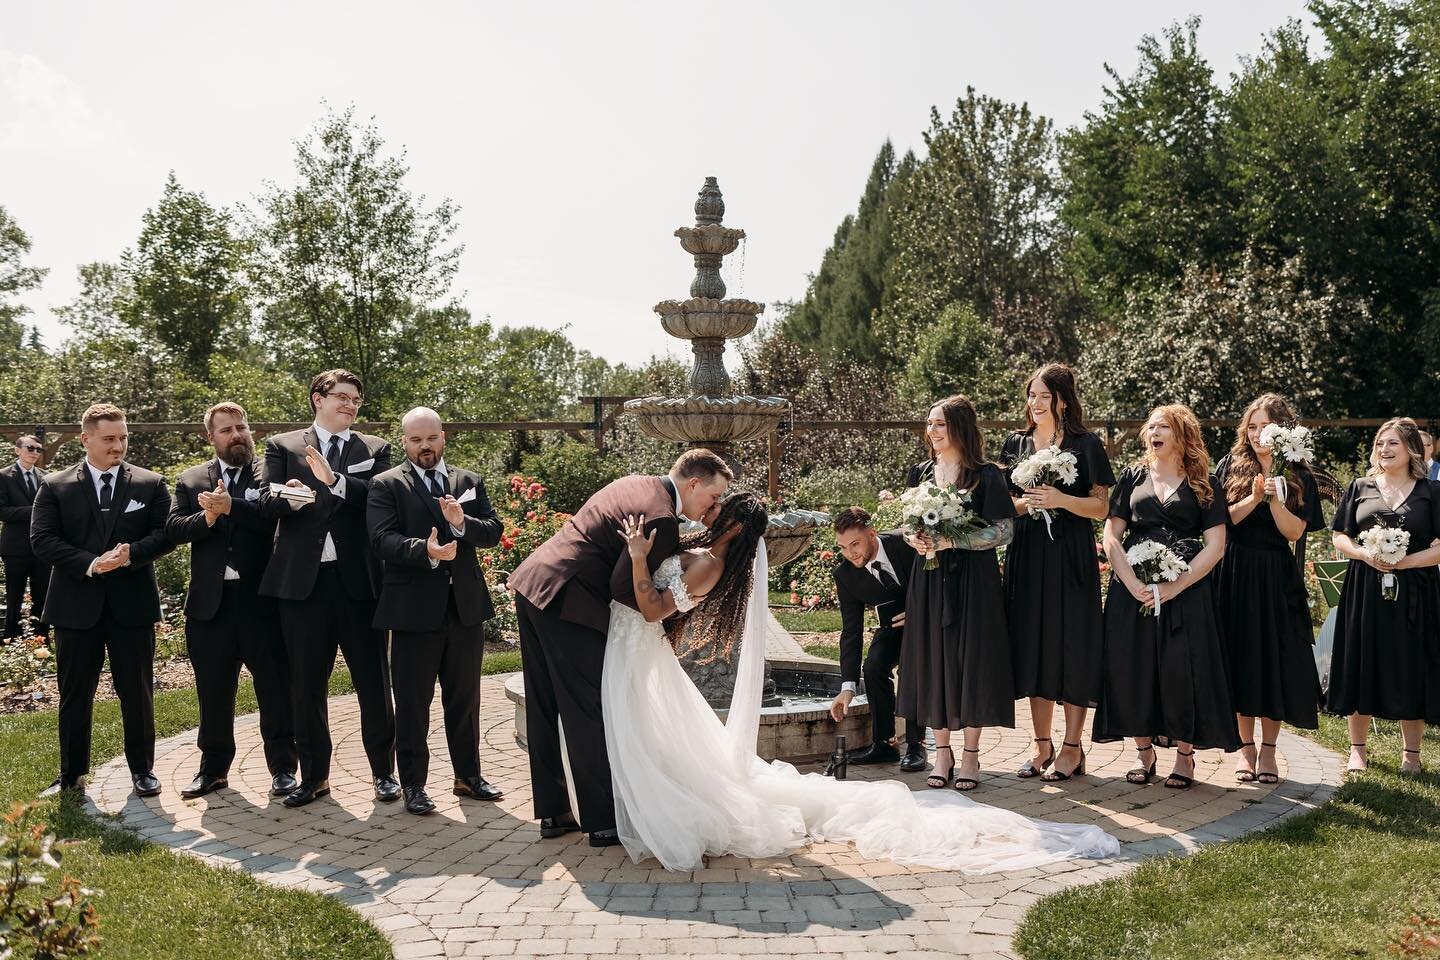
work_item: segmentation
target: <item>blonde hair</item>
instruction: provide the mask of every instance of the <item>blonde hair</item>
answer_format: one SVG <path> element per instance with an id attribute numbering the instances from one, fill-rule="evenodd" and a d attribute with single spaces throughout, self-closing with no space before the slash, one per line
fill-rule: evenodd
<path id="1" fill-rule="evenodd" d="M 1369 461 L 1370 465 L 1369 476 L 1376 476 L 1384 471 L 1381 467 L 1377 450 L 1379 438 L 1388 430 L 1394 430 L 1409 453 L 1409 475 L 1416 480 L 1427 479 L 1427 474 L 1424 463 L 1423 448 L 1420 438 L 1420 430 L 1414 420 L 1408 417 L 1398 417 L 1390 420 L 1380 426 L 1373 441 Z"/>
<path id="2" fill-rule="evenodd" d="M 242 420 L 248 420 L 246 412 L 240 404 L 230 401 L 222 401 L 210 407 L 204 414 L 204 424 L 207 435 L 213 431 L 213 419 L 216 414 L 223 413 L 238 417 Z"/>
<path id="3" fill-rule="evenodd" d="M 96 403 L 88 407 L 82 415 L 80 423 L 82 430 L 89 432 L 102 421 L 125 420 L 126 416 L 123 410 L 117 406 L 107 403 Z"/>

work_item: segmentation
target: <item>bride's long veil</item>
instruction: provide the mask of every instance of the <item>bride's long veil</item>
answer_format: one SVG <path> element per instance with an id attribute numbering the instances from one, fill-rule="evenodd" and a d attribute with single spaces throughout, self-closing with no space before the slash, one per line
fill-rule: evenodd
<path id="1" fill-rule="evenodd" d="M 731 702 L 726 721 L 726 732 L 737 769 L 744 769 L 755 755 L 758 736 L 759 716 L 763 694 L 766 641 L 768 630 L 768 554 L 763 537 L 758 543 L 753 563 L 753 581 L 745 621 Z"/>

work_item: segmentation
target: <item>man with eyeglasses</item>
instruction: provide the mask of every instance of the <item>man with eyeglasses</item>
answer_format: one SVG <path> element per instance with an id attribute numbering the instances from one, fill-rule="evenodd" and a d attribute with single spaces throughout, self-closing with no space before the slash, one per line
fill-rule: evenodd
<path id="1" fill-rule="evenodd" d="M 333 746 L 328 724 L 328 684 L 338 649 L 344 652 L 360 708 L 362 740 L 372 773 L 376 799 L 389 803 L 403 794 L 394 774 L 395 717 L 391 695 L 386 633 L 373 627 L 380 570 L 369 543 L 365 511 L 371 479 L 391 467 L 391 449 L 387 440 L 353 430 L 363 398 L 361 378 L 345 369 L 324 371 L 311 380 L 310 399 L 315 421 L 310 428 L 277 435 L 266 440 L 265 479 L 258 501 L 263 515 L 278 520 L 273 552 L 260 585 L 260 595 L 278 598 L 283 638 L 289 661 L 296 744 L 300 760 L 301 783 L 283 801 L 287 807 L 301 807 L 330 792 L 329 777 Z M 290 488 L 303 496 L 277 494 L 274 484 Z"/>
<path id="2" fill-rule="evenodd" d="M 15 443 L 17 462 L 0 473 L 0 556 L 4 563 L 6 583 L 6 610 L 4 638 L 21 636 L 23 602 L 28 582 L 31 599 L 31 619 L 36 625 L 36 633 L 43 636 L 49 628 L 39 617 L 44 606 L 50 575 L 50 567 L 34 556 L 30 543 L 30 524 L 32 505 L 46 473 L 37 465 L 44 449 L 37 437 L 25 434 Z"/>

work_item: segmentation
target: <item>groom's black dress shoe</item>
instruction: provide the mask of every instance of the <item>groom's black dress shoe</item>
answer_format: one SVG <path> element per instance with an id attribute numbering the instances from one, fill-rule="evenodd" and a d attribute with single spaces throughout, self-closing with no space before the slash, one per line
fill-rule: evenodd
<path id="1" fill-rule="evenodd" d="M 592 831 L 589 835 L 589 844 L 593 847 L 605 847 L 617 845 L 621 842 L 616 829 L 611 829 Z"/>
<path id="2" fill-rule="evenodd" d="M 458 796 L 469 797 L 480 800 L 493 801 L 503 798 L 504 794 L 502 790 L 490 784 L 480 776 L 458 777 L 454 779 L 453 793 Z"/>
<path id="3" fill-rule="evenodd" d="M 580 832 L 580 826 L 571 813 L 568 812 L 559 816 L 540 819 L 540 833 L 542 838 L 555 838 L 573 832 Z"/>
<path id="4" fill-rule="evenodd" d="M 866 765 L 895 762 L 900 760 L 900 755 L 897 749 L 886 741 L 878 741 L 848 755 L 848 763 L 852 765 Z"/>
<path id="5" fill-rule="evenodd" d="M 900 771 L 908 773 L 922 771 L 928 766 L 928 753 L 923 743 L 907 743 L 906 751 L 900 763 Z"/>
<path id="6" fill-rule="evenodd" d="M 182 798 L 189 799 L 198 798 L 221 788 L 228 786 L 228 778 L 224 776 L 211 776 L 200 772 L 189 785 L 180 791 Z"/>
<path id="7" fill-rule="evenodd" d="M 374 789 L 376 799 L 382 802 L 392 802 L 401 798 L 403 794 L 401 786 L 393 776 L 387 775 L 376 778 Z"/>
<path id="8" fill-rule="evenodd" d="M 283 797 L 294 791 L 299 785 L 295 777 L 289 773 L 279 773 L 272 778 L 272 784 L 269 793 L 271 797 Z"/>
<path id="9" fill-rule="evenodd" d="M 292 808 L 302 807 L 330 793 L 330 786 L 327 779 L 315 784 L 301 784 L 297 787 L 282 801 L 284 806 Z"/>
<path id="10" fill-rule="evenodd" d="M 429 814 L 434 811 L 435 806 L 422 787 L 412 787 L 408 786 L 403 788 L 406 811 L 412 814 L 421 815 Z"/>
<path id="11" fill-rule="evenodd" d="M 161 782 L 150 772 L 131 776 L 135 795 L 142 798 L 155 796 L 161 794 Z"/>

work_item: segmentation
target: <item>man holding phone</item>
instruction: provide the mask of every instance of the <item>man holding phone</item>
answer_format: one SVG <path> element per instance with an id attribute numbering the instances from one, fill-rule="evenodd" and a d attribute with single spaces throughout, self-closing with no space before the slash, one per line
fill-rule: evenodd
<path id="1" fill-rule="evenodd" d="M 874 764 L 899 761 L 901 772 L 923 771 L 928 763 L 923 727 L 908 719 L 905 725 L 906 750 L 903 757 L 894 745 L 896 697 L 893 674 L 900 657 L 905 615 L 904 607 L 908 580 L 917 555 L 898 532 L 879 533 L 872 525 L 870 514 L 857 506 L 840 511 L 833 522 L 837 543 L 844 558 L 833 570 L 842 621 L 840 648 L 842 690 L 831 705 L 831 714 L 838 723 L 847 713 L 861 674 L 865 608 L 875 607 L 879 623 L 862 666 L 870 707 L 872 738 L 870 746 L 849 756 L 850 764 Z"/>

